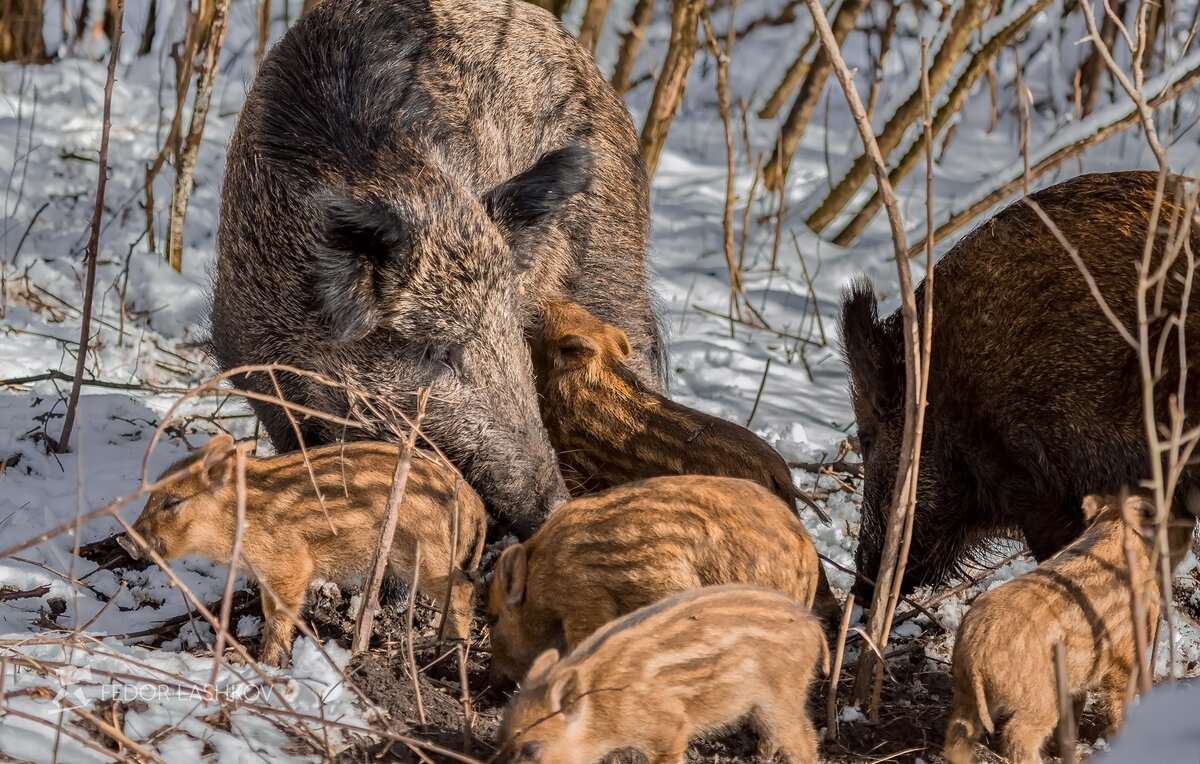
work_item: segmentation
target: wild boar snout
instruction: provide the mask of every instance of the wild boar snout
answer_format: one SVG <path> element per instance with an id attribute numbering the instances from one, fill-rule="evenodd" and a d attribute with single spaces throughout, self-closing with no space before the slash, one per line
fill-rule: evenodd
<path id="1" fill-rule="evenodd" d="M 138 561 L 142 559 L 143 553 L 140 547 L 136 544 L 126 535 L 121 535 L 116 538 L 117 543 L 133 560 Z"/>

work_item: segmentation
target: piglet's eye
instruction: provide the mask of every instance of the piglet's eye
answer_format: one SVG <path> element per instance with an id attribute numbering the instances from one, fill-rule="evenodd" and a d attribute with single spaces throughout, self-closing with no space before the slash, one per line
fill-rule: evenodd
<path id="1" fill-rule="evenodd" d="M 520 749 L 518 755 L 520 760 L 536 760 L 539 754 L 541 746 L 541 742 L 531 741 L 523 744 Z"/>
<path id="2" fill-rule="evenodd" d="M 180 506 L 183 502 L 183 498 L 179 496 L 172 496 L 165 497 L 161 507 L 165 510 L 171 510 Z"/>

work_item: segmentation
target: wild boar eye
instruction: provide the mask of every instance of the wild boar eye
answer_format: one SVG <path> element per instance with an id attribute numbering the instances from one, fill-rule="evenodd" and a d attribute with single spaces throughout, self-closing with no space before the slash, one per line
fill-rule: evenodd
<path id="1" fill-rule="evenodd" d="M 539 754 L 541 746 L 541 742 L 531 741 L 523 744 L 520 749 L 518 755 L 520 760 L 536 760 Z"/>
<path id="2" fill-rule="evenodd" d="M 171 510 L 176 508 L 182 504 L 184 498 L 172 495 L 165 498 L 162 504 L 162 508 L 165 510 Z"/>
<path id="3" fill-rule="evenodd" d="M 464 350 L 462 346 L 454 344 L 434 344 L 426 347 L 425 354 L 425 361 L 439 372 L 443 373 L 448 372 L 457 375 L 462 374 Z"/>

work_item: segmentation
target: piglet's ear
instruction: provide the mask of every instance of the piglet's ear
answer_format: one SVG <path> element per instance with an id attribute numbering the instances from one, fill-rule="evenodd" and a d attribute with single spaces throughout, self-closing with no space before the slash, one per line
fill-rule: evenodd
<path id="1" fill-rule="evenodd" d="M 213 491 L 218 490 L 232 480 L 234 467 L 234 456 L 233 451 L 235 444 L 233 437 L 228 434 L 222 433 L 212 438 L 202 449 L 202 458 L 204 466 L 202 478 Z"/>
<path id="2" fill-rule="evenodd" d="M 1082 511 L 1085 524 L 1089 525 L 1093 523 L 1098 515 L 1105 507 L 1105 502 L 1104 498 L 1098 495 L 1087 495 L 1082 502 Z"/>
<path id="3" fill-rule="evenodd" d="M 608 324 L 605 328 L 605 332 L 611 344 L 611 346 L 616 352 L 617 359 L 623 361 L 629 358 L 631 354 L 631 347 L 627 335 L 623 330 Z"/>
<path id="4" fill-rule="evenodd" d="M 234 438 L 229 433 L 221 433 L 212 437 L 202 448 L 202 452 L 206 461 L 211 457 L 219 457 L 229 453 L 233 448 L 235 444 Z"/>
<path id="5" fill-rule="evenodd" d="M 579 145 L 571 145 L 546 154 L 527 170 L 498 185 L 486 194 L 483 201 L 491 217 L 506 233 L 510 240 L 524 232 L 551 223 L 561 215 L 575 196 L 590 190 L 594 161 L 591 151 Z"/>
<path id="6" fill-rule="evenodd" d="M 560 659 L 560 654 L 557 649 L 551 648 L 541 653 L 535 660 L 526 675 L 525 685 L 532 684 L 545 676 L 550 670 Z"/>
<path id="7" fill-rule="evenodd" d="M 559 358 L 565 361 L 573 361 L 589 357 L 596 354 L 599 350 L 593 338 L 578 334 L 569 334 L 562 337 L 558 342 L 556 347 Z"/>
<path id="8" fill-rule="evenodd" d="M 496 574 L 500 589 L 504 594 L 506 603 L 511 607 L 519 607 L 524 603 L 527 572 L 527 555 L 523 545 L 518 543 L 505 549 L 498 561 Z"/>
<path id="9" fill-rule="evenodd" d="M 557 713 L 561 712 L 568 724 L 574 723 L 580 719 L 586 707 L 586 691 L 582 678 L 577 669 L 572 668 L 553 678 L 548 688 L 548 696 L 549 706 L 552 712 Z"/>

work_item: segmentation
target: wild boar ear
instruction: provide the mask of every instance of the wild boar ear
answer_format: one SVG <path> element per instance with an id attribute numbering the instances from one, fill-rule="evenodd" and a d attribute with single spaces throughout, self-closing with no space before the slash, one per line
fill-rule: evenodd
<path id="1" fill-rule="evenodd" d="M 232 452 L 235 445 L 234 439 L 229 434 L 220 434 L 211 439 L 203 448 L 203 456 L 204 470 L 202 478 L 214 492 L 218 490 L 233 479 L 234 463 Z"/>
<path id="2" fill-rule="evenodd" d="M 567 334 L 558 341 L 556 348 L 559 357 L 566 360 L 582 359 L 596 354 L 599 350 L 593 338 L 580 334 Z"/>
<path id="3" fill-rule="evenodd" d="M 323 203 L 322 244 L 314 253 L 314 285 L 320 313 L 330 328 L 336 341 L 347 342 L 362 339 L 377 327 L 384 309 L 379 302 L 379 286 L 383 277 L 392 283 L 407 279 L 406 264 L 411 261 L 411 224 L 394 205 L 378 198 L 361 200 L 342 196 L 326 198 Z"/>
<path id="4" fill-rule="evenodd" d="M 507 604 L 511 607 L 520 607 L 524 602 L 527 571 L 527 555 L 523 545 L 519 543 L 505 549 L 498 561 L 496 575 Z"/>
<path id="5" fill-rule="evenodd" d="M 1090 526 L 1105 506 L 1105 502 L 1104 498 L 1098 495 L 1089 495 L 1084 497 L 1082 504 L 1083 519 L 1085 524 Z"/>
<path id="6" fill-rule="evenodd" d="M 863 278 L 854 282 L 844 295 L 841 319 L 841 331 L 844 357 L 848 367 L 855 395 L 864 398 L 877 415 L 882 416 L 902 405 L 905 369 L 902 351 L 878 318 L 878 305 L 870 280 Z"/>
<path id="7" fill-rule="evenodd" d="M 548 696 L 549 706 L 552 712 L 557 713 L 561 712 L 568 723 L 578 720 L 586 707 L 586 697 L 582 678 L 577 669 L 573 668 L 563 672 L 553 679 L 548 689 Z"/>
<path id="8" fill-rule="evenodd" d="M 538 229 L 558 218 L 576 195 L 591 189 L 594 160 L 591 151 L 580 145 L 570 145 L 544 155 L 529 169 L 503 182 L 484 195 L 483 202 L 490 216 L 504 231 L 510 243 L 524 232 Z"/>
<path id="9" fill-rule="evenodd" d="M 606 332 L 618 354 L 618 359 L 623 361 L 629 358 L 632 352 L 628 338 L 625 332 L 617 327 L 610 325 L 606 325 Z"/>
<path id="10" fill-rule="evenodd" d="M 545 676 L 549 671 L 560 659 L 560 652 L 556 649 L 552 648 L 544 651 L 537 657 L 527 672 L 526 677 L 526 684 L 530 684 Z"/>
<path id="11" fill-rule="evenodd" d="M 206 460 L 212 457 L 219 457 L 228 453 L 235 446 L 235 440 L 229 433 L 219 433 L 211 438 L 202 448 L 202 452 Z"/>

